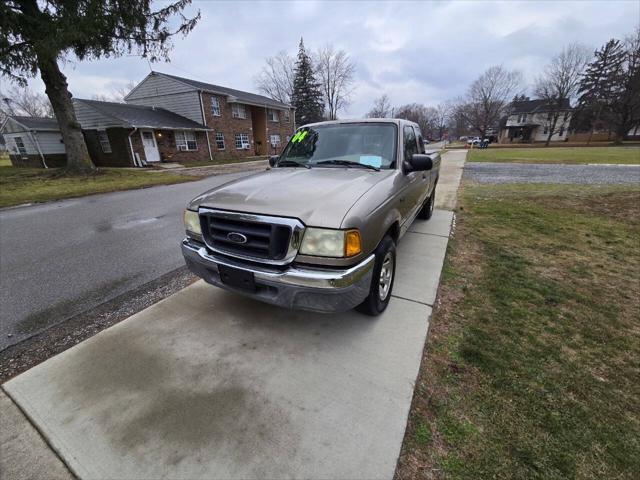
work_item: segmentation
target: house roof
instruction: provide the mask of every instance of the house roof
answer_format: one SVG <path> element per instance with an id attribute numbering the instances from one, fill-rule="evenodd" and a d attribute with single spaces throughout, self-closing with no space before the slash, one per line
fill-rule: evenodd
<path id="1" fill-rule="evenodd" d="M 54 118 L 39 117 L 23 116 L 10 116 L 8 117 L 23 126 L 26 130 L 49 131 L 59 131 L 58 121 Z"/>
<path id="2" fill-rule="evenodd" d="M 162 108 L 121 103 L 82 99 L 74 99 L 74 102 L 79 102 L 92 108 L 102 114 L 117 120 L 128 126 L 142 128 L 170 129 L 187 130 L 210 130 L 208 127 L 170 111 Z"/>
<path id="3" fill-rule="evenodd" d="M 544 99 L 533 99 L 535 100 L 516 101 L 511 103 L 511 114 L 532 113 L 544 112 L 551 110 L 555 110 L 555 107 L 551 108 L 551 105 L 549 101 Z M 569 99 L 564 99 L 563 102 L 562 109 L 570 110 L 571 108 Z"/>
<path id="4" fill-rule="evenodd" d="M 266 96 L 212 84 L 154 71 L 151 73 L 165 76 L 189 85 L 197 89 L 229 96 L 239 103 L 255 104 L 261 106 L 267 105 L 276 108 L 291 108 L 291 106 L 273 99 Z"/>

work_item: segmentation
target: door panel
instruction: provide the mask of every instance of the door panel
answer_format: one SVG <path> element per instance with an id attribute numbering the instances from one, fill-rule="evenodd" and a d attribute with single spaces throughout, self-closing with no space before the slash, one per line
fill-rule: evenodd
<path id="1" fill-rule="evenodd" d="M 148 162 L 156 162 L 160 161 L 160 157 L 157 145 L 154 134 L 152 130 L 141 130 L 141 136 L 145 154 L 146 160 Z"/>

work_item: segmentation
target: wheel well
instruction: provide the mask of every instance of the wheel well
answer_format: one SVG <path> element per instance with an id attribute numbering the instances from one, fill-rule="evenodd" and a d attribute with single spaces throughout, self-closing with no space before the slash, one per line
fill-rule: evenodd
<path id="1" fill-rule="evenodd" d="M 400 231 L 400 227 L 398 222 L 394 222 L 390 227 L 385 234 L 386 237 L 386 235 L 390 235 L 394 241 L 396 244 L 399 238 Z"/>

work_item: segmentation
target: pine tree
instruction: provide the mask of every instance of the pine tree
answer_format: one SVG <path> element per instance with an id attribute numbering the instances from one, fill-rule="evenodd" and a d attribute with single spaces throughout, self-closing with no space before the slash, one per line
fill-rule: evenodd
<path id="1" fill-rule="evenodd" d="M 603 46 L 594 52 L 595 58 L 587 67 L 581 80 L 578 93 L 579 97 L 577 122 L 590 124 L 589 142 L 594 130 L 599 123 L 610 123 L 606 120 L 611 116 L 611 108 L 616 98 L 615 85 L 616 74 L 624 61 L 625 52 L 619 40 L 611 39 Z"/>
<path id="2" fill-rule="evenodd" d="M 300 125 L 321 121 L 323 120 L 324 106 L 322 93 L 319 82 L 316 79 L 312 62 L 304 47 L 303 41 L 301 38 L 295 69 L 295 73 L 292 99 L 292 103 L 296 110 L 296 122 Z"/>
<path id="3" fill-rule="evenodd" d="M 616 141 L 619 142 L 627 138 L 629 130 L 640 124 L 640 27 L 635 33 L 627 38 L 624 43 L 614 39 L 610 40 L 600 50 L 595 52 L 596 58 L 588 67 L 580 86 L 580 103 L 584 117 L 590 118 L 592 131 L 596 123 L 603 123 L 616 133 Z"/>

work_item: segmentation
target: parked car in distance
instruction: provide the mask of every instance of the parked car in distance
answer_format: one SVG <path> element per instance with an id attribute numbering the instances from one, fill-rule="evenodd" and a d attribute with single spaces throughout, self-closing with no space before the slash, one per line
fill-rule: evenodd
<path id="1" fill-rule="evenodd" d="M 189 269 L 211 284 L 267 302 L 285 307 L 323 312 L 344 311 L 355 307 L 366 314 L 377 315 L 384 311 L 391 297 L 396 272 L 396 245 L 416 217 L 427 221 L 432 216 L 439 173 L 440 154 L 425 152 L 423 138 L 417 123 L 398 119 L 367 119 L 309 124 L 297 130 L 280 156 L 271 158 L 268 170 L 228 182 L 204 193 L 190 202 L 184 216 L 186 236 L 182 243 L 182 252 Z"/>
<path id="2" fill-rule="evenodd" d="M 480 145 L 481 141 L 482 141 L 479 136 L 478 138 L 477 136 L 475 137 L 469 137 L 467 140 L 467 144 L 469 145 L 473 145 L 475 146 Z"/>

